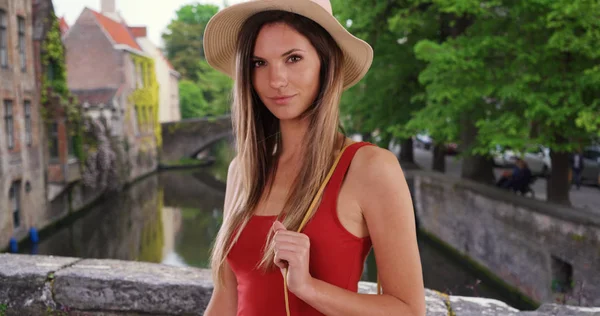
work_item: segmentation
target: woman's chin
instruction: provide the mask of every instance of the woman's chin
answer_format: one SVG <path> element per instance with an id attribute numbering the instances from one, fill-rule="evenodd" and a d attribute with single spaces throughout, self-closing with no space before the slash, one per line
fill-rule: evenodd
<path id="1" fill-rule="evenodd" d="M 271 112 L 275 117 L 281 121 L 291 121 L 300 119 L 301 115 L 301 113 L 303 112 L 292 109 L 287 109 L 282 108 L 278 109 L 274 110 L 276 111 L 271 111 Z"/>

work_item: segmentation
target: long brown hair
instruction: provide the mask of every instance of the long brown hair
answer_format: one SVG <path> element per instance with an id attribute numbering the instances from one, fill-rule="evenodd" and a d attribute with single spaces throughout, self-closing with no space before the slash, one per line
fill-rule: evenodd
<path id="1" fill-rule="evenodd" d="M 343 88 L 343 54 L 333 38 L 320 25 L 309 19 L 293 13 L 282 11 L 266 11 L 257 13 L 245 21 L 239 34 L 236 55 L 236 71 L 233 92 L 232 119 L 237 151 L 236 161 L 238 177 L 236 194 L 226 210 L 222 226 L 217 236 L 211 257 L 211 265 L 215 282 L 223 283 L 223 265 L 230 250 L 238 239 L 241 232 L 252 216 L 265 190 L 270 190 L 269 184 L 275 175 L 280 155 L 281 142 L 279 121 L 263 104 L 252 85 L 252 58 L 258 33 L 264 25 L 276 23 L 285 23 L 307 38 L 317 51 L 321 62 L 319 90 L 317 97 L 302 116 L 310 123 L 303 142 L 305 154 L 300 170 L 293 182 L 283 209 L 278 218 L 288 230 L 297 230 L 312 200 L 333 162 L 339 123 L 339 104 Z M 270 233 L 260 266 L 265 269 L 273 269 L 273 252 Z"/>

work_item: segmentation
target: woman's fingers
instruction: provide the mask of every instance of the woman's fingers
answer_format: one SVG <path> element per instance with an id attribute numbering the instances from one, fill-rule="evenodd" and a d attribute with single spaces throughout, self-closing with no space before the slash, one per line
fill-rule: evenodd
<path id="1" fill-rule="evenodd" d="M 303 234 L 287 231 L 277 231 L 274 237 L 274 241 L 277 243 L 290 243 L 305 247 L 310 247 L 310 242 L 309 237 Z"/>
<path id="2" fill-rule="evenodd" d="M 287 268 L 289 266 L 293 266 L 298 262 L 300 261 L 301 255 L 296 251 L 284 249 L 275 250 L 274 263 L 281 269 Z"/>

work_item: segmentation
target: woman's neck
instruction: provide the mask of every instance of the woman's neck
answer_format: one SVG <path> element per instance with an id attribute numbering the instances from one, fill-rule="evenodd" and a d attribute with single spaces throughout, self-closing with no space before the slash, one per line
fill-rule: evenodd
<path id="1" fill-rule="evenodd" d="M 282 144 L 280 157 L 280 161 L 287 161 L 299 159 L 303 154 L 304 150 L 303 145 L 304 139 L 309 127 L 309 122 L 307 118 L 302 120 L 286 120 L 280 121 L 280 129 Z"/>

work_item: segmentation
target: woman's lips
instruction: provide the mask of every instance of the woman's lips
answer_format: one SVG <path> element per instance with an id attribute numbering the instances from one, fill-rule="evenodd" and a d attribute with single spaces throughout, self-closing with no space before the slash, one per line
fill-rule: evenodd
<path id="1" fill-rule="evenodd" d="M 281 96 L 269 98 L 274 101 L 275 104 L 280 105 L 285 105 L 289 103 L 290 101 L 295 95 L 292 95 L 288 96 Z"/>

